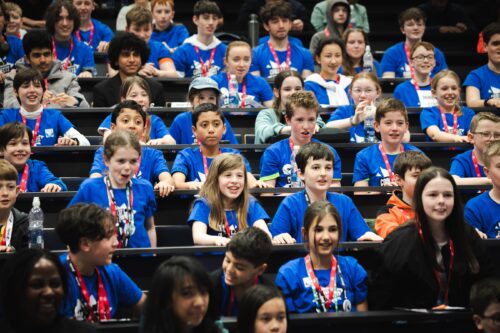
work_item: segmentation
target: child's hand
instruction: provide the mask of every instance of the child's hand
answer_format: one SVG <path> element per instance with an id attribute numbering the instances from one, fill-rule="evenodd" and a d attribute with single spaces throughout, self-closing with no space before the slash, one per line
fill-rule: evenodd
<path id="1" fill-rule="evenodd" d="M 218 235 L 215 241 L 215 246 L 225 246 L 229 243 L 230 239 L 225 237 L 219 236 Z"/>
<path id="2" fill-rule="evenodd" d="M 486 239 L 488 238 L 486 234 L 480 231 L 479 229 L 475 228 L 476 231 L 481 239 Z"/>
<path id="3" fill-rule="evenodd" d="M 383 238 L 370 231 L 367 232 L 357 239 L 357 241 L 383 241 Z"/>
<path id="4" fill-rule="evenodd" d="M 15 248 L 11 246 L 0 246 L 0 252 L 7 252 L 5 253 L 15 252 Z"/>
<path id="5" fill-rule="evenodd" d="M 158 72 L 156 68 L 150 63 L 146 63 L 141 69 L 139 72 L 139 74 L 143 75 L 150 78 L 157 76 L 158 76 Z"/>
<path id="6" fill-rule="evenodd" d="M 93 76 L 91 72 L 88 71 L 85 71 L 81 72 L 78 76 L 78 78 L 92 78 L 92 76 Z"/>
<path id="7" fill-rule="evenodd" d="M 62 190 L 60 186 L 56 184 L 48 183 L 50 184 L 48 184 L 39 191 L 41 192 L 60 192 Z"/>
<path id="8" fill-rule="evenodd" d="M 259 180 L 256 180 L 252 185 L 251 187 L 254 188 L 273 188 L 275 187 L 270 184 Z"/>
<path id="9" fill-rule="evenodd" d="M 159 193 L 160 197 L 165 197 L 167 196 L 175 190 L 175 187 L 167 182 L 165 181 L 160 181 L 154 186 L 154 190 L 159 190 Z"/>
<path id="10" fill-rule="evenodd" d="M 286 233 L 282 233 L 278 235 L 277 235 L 272 239 L 272 243 L 275 244 L 292 244 L 296 243 L 296 241 L 290 234 Z"/>
<path id="11" fill-rule="evenodd" d="M 463 143 L 461 142 L 467 143 L 471 143 L 469 137 L 467 136 L 462 136 L 456 135 L 454 138 L 454 142 L 459 143 Z"/>
<path id="12" fill-rule="evenodd" d="M 372 101 L 366 100 L 362 101 L 356 106 L 355 112 L 353 118 L 353 123 L 357 125 L 358 124 L 363 121 L 364 121 L 366 115 L 365 114 L 365 110 L 366 106 L 370 105 Z"/>
<path id="13" fill-rule="evenodd" d="M 106 53 L 108 52 L 109 42 L 103 41 L 101 41 L 98 45 L 96 50 L 97 52 Z"/>
<path id="14" fill-rule="evenodd" d="M 77 141 L 72 139 L 68 137 L 59 137 L 57 142 L 58 143 L 54 145 L 57 146 L 77 146 L 78 144 L 78 142 Z"/>
<path id="15" fill-rule="evenodd" d="M 52 97 L 51 102 L 52 103 L 58 104 L 62 107 L 69 106 L 75 106 L 78 102 L 76 98 L 68 95 L 65 93 L 60 93 Z"/>
<path id="16" fill-rule="evenodd" d="M 188 185 L 188 189 L 193 190 L 197 190 L 201 189 L 201 188 L 203 184 L 202 182 L 196 182 L 192 181 L 194 182 L 187 182 L 186 184 Z"/>

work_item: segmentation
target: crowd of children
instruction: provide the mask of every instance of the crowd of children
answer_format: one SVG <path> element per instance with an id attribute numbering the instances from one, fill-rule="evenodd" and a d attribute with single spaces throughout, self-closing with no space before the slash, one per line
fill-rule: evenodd
<path id="1" fill-rule="evenodd" d="M 221 316 L 237 316 L 239 332 L 286 332 L 289 313 L 349 312 L 403 308 L 441 309 L 472 306 L 474 324 L 488 333 L 500 323 L 498 269 L 481 239 L 500 239 L 500 118 L 496 110 L 500 105 L 500 23 L 491 23 L 482 32 L 488 63 L 470 73 L 462 83 L 457 73 L 448 69 L 443 51 L 423 39 L 426 27 L 426 15 L 418 8 L 405 9 L 397 20 L 405 40 L 388 48 L 380 62 L 365 63 L 369 29 L 365 8 L 354 1 L 322 1 L 314 8 L 314 25 L 317 29 L 308 49 L 288 33 L 304 23 L 294 20 L 291 1 L 265 1 L 259 13 L 266 34 L 253 49 L 245 40 L 224 43 L 215 35 L 224 18 L 216 1 L 200 0 L 194 6 L 192 20 L 197 32 L 190 37 L 185 26 L 174 22 L 174 0 L 137 1 L 119 11 L 116 36 L 107 25 L 91 17 L 96 5 L 93 0 L 55 1 L 47 8 L 44 31 L 23 31 L 17 21 L 22 15 L 17 4 L 0 5 L 0 15 L 11 22 L 0 29 L 9 46 L 0 73 L 5 85 L 0 125 L 0 252 L 14 252 L 0 277 L 0 326 L 9 332 L 56 331 L 91 332 L 95 328 L 66 320 L 101 322 L 118 317 L 125 307 L 141 318 L 141 332 L 223 332 L 215 320 Z M 108 54 L 108 77 L 94 85 L 92 107 L 114 108 L 97 129 L 103 138 L 103 146 L 96 149 L 90 172 L 59 217 L 55 231 L 68 250 L 58 258 L 43 250 L 27 249 L 29 241 L 28 215 L 13 207 L 20 192 L 67 192 L 67 185 L 52 173 L 44 162 L 31 158 L 33 146 L 90 146 L 89 140 L 58 109 L 89 106 L 77 79 L 95 76 L 94 52 Z M 200 260 L 179 256 L 170 258 L 157 268 L 148 295 L 111 259 L 117 248 L 157 248 L 155 218 L 158 200 L 166 200 L 176 190 L 197 190 L 180 198 L 192 201 L 186 220 L 194 245 L 225 247 L 221 268 L 208 275 Z M 256 177 L 243 151 L 221 145 L 239 143 L 221 107 L 258 109 L 254 131 L 256 144 L 274 143 L 260 147 L 260 167 Z M 178 114 L 168 128 L 159 115 L 148 113 L 153 106 L 165 106 L 170 97 L 158 78 L 190 78 L 187 94 L 190 110 Z M 436 149 L 454 151 L 449 171 L 435 166 L 422 150 L 410 143 L 410 124 L 407 107 L 418 107 L 421 138 L 442 144 Z M 380 241 L 376 267 L 368 272 L 362 264 L 339 249 L 341 242 Z M 273 282 L 266 271 L 274 245 L 304 243 L 305 256 L 282 263 Z M 312 137 L 322 130 L 347 131 L 354 150 L 342 156 L 330 145 Z M 393 190 L 385 205 L 373 217 L 355 207 L 354 195 L 386 195 Z M 249 189 L 256 188 L 279 202 L 272 217 Z M 191 145 L 177 151 L 170 169 L 162 152 L 152 145 Z M 404 78 L 390 97 L 382 96 L 381 78 Z M 356 190 L 352 196 L 334 192 L 351 177 Z M 472 198 L 463 207 L 458 185 L 482 186 L 466 190 Z M 336 109 L 325 117 L 320 107 Z M 353 161 L 352 169 L 341 166 L 344 160 Z M 298 191 L 266 189 L 303 187 Z M 367 217 L 375 218 L 371 229 Z"/>

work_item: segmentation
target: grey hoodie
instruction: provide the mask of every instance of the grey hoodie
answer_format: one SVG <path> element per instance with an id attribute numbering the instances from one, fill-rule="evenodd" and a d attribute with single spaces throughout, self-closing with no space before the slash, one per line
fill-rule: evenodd
<path id="1" fill-rule="evenodd" d="M 341 3 L 346 5 L 347 11 L 347 19 L 345 25 L 346 29 L 350 20 L 350 6 L 347 0 L 332 0 L 328 1 L 326 9 L 327 21 L 327 28 L 331 36 L 327 37 L 324 31 L 320 31 L 314 34 L 311 40 L 309 49 L 313 56 L 313 58 L 317 47 L 322 40 L 331 37 L 336 37 L 342 39 L 342 36 L 339 36 L 338 31 L 335 27 L 333 20 L 332 10 L 335 5 Z"/>
<path id="2" fill-rule="evenodd" d="M 90 107 L 84 96 L 80 91 L 80 87 L 75 76 L 67 71 L 63 71 L 61 63 L 59 60 L 54 60 L 47 76 L 48 84 L 48 89 L 56 94 L 63 92 L 70 96 L 75 97 L 80 103 L 74 106 L 82 107 Z M 3 102 L 3 108 L 16 108 L 20 107 L 18 100 L 14 93 L 13 82 L 16 72 L 12 71 L 5 79 L 5 86 Z M 25 63 L 24 59 L 19 59 L 15 65 L 17 70 L 18 70 L 30 67 L 30 65 Z M 61 106 L 57 104 L 49 104 L 46 108 L 61 108 Z"/>

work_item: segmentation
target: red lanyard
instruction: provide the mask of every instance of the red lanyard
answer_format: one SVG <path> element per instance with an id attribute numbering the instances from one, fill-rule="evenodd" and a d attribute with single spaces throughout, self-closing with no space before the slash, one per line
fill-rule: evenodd
<path id="1" fill-rule="evenodd" d="M 453 111 L 453 130 L 452 134 L 456 135 L 458 130 L 458 115 L 456 111 L 454 109 Z M 449 129 L 445 114 L 441 109 L 439 106 L 437 107 L 441 115 L 443 123 L 443 128 L 446 133 L 449 133 Z"/>
<path id="2" fill-rule="evenodd" d="M 273 57 L 278 68 L 279 72 L 281 72 L 282 71 L 281 66 L 281 64 L 274 48 L 272 45 L 270 39 L 267 43 Z M 290 64 L 291 54 L 290 43 L 288 43 L 287 46 L 287 50 L 285 64 L 285 70 L 290 70 Z"/>
<path id="3" fill-rule="evenodd" d="M 127 246 L 129 238 L 133 234 L 134 228 L 133 201 L 133 193 L 131 181 L 127 183 L 126 190 L 126 195 L 128 198 L 127 212 L 127 216 L 121 222 L 118 216 L 116 207 L 117 205 L 113 190 L 110 182 L 109 177 L 104 177 L 104 181 L 107 189 L 109 203 L 112 215 L 116 221 L 116 227 L 118 239 L 118 248 L 123 248 Z"/>
<path id="4" fill-rule="evenodd" d="M 227 236 L 229 238 L 231 237 L 231 233 L 229 224 L 226 214 L 225 210 L 224 213 L 224 225 Z M 236 230 L 237 228 L 236 233 L 238 230 L 238 225 L 236 225 Z"/>
<path id="5" fill-rule="evenodd" d="M 328 27 L 325 27 L 323 31 L 325 35 L 327 38 L 331 36 L 329 35 L 331 35 L 329 29 L 328 31 Z"/>
<path id="6" fill-rule="evenodd" d="M 476 174 L 476 177 L 482 177 L 479 167 L 476 154 L 475 153 L 473 149 L 471 156 L 472 158 L 472 160 Z"/>
<path id="7" fill-rule="evenodd" d="M 416 81 L 414 69 L 411 64 L 410 53 L 409 47 L 408 46 L 406 42 L 405 41 L 404 46 L 405 52 L 408 64 L 410 71 L 411 77 L 413 81 L 415 87 L 418 91 L 417 87 L 418 85 Z"/>
<path id="8" fill-rule="evenodd" d="M 65 63 L 62 69 L 66 71 L 69 65 L 72 51 L 74 46 L 74 43 L 72 39 L 70 41 L 70 49 Z M 56 40 L 52 39 L 52 47 L 53 55 L 57 60 L 57 54 L 55 41 Z"/>
<path id="9" fill-rule="evenodd" d="M 228 306 L 226 315 L 228 316 L 232 316 L 234 303 L 235 303 L 235 296 L 233 291 L 230 286 L 230 297 Z M 258 284 L 258 276 L 255 277 L 254 286 Z"/>
<path id="10" fill-rule="evenodd" d="M 85 308 L 84 313 L 87 313 L 87 316 L 86 320 L 92 322 L 96 322 L 110 319 L 111 314 L 109 301 L 107 295 L 102 278 L 98 269 L 96 268 L 97 279 L 98 285 L 98 293 L 97 308 L 90 305 L 90 294 L 82 277 L 81 274 L 73 263 L 71 259 L 69 253 L 67 257 L 67 262 L 69 267 L 71 271 L 74 275 L 76 283 L 80 289 L 81 293 L 83 297 L 83 304 Z M 96 315 L 96 311 L 98 313 L 99 317 L 98 319 Z"/>
<path id="11" fill-rule="evenodd" d="M 204 77 L 206 77 L 208 72 L 210 69 L 212 65 L 216 50 L 216 48 L 213 48 L 211 51 L 207 66 L 205 66 L 205 63 L 199 51 L 199 48 L 196 46 L 194 46 L 194 48 L 199 58 L 202 71 Z"/>
<path id="12" fill-rule="evenodd" d="M 240 103 L 241 108 L 244 108 L 245 106 L 246 92 L 246 82 L 245 78 L 243 78 L 242 85 L 242 90 L 241 105 Z M 237 92 L 238 90 L 238 86 L 234 87 L 231 84 L 231 80 L 230 75 L 229 73 L 225 73 L 227 74 L 228 86 L 230 92 L 232 88 L 233 89 Z"/>
<path id="13" fill-rule="evenodd" d="M 10 212 L 6 225 L 4 226 L 1 240 L 0 245 L 3 246 L 9 247 L 11 243 L 12 232 L 13 228 L 14 219 L 13 214 L 14 213 Z"/>
<path id="14" fill-rule="evenodd" d="M 28 177 L 29 169 L 28 163 L 26 163 L 24 167 L 23 173 L 22 176 L 20 183 L 20 192 L 26 192 L 27 188 L 27 181 Z"/>
<path id="15" fill-rule="evenodd" d="M 291 150 L 291 153 L 295 152 L 294 151 L 294 143 L 291 137 L 289 139 L 289 146 Z"/>
<path id="16" fill-rule="evenodd" d="M 379 144 L 379 149 L 381 153 L 384 163 L 389 175 L 390 181 L 393 182 L 395 181 L 395 177 L 390 164 L 388 160 L 387 153 L 386 155 L 385 149 L 382 144 Z M 402 145 L 400 145 L 400 151 L 401 153 L 404 152 L 404 146 Z"/>
<path id="17" fill-rule="evenodd" d="M 204 171 L 205 176 L 209 175 L 208 174 L 209 169 L 208 167 L 207 158 L 202 151 L 201 146 L 200 147 L 200 153 L 202 156 Z M 219 149 L 218 155 L 219 154 L 221 153 Z"/>
<path id="18" fill-rule="evenodd" d="M 92 21 L 90 21 L 90 33 L 88 45 L 92 48 L 92 44 L 94 32 L 94 25 Z M 80 30 L 77 30 L 76 33 L 77 39 L 80 41 L 82 41 L 81 34 L 80 35 Z M 71 54 L 71 51 L 70 52 Z"/>
<path id="19" fill-rule="evenodd" d="M 31 145 L 34 146 L 36 145 L 36 141 L 38 136 L 40 125 L 41 120 L 43 112 L 43 109 L 36 121 L 35 128 L 33 132 L 32 142 Z M 27 121 L 25 117 L 21 114 L 23 124 L 26 125 Z"/>
<path id="20" fill-rule="evenodd" d="M 312 267 L 311 258 L 310 260 L 310 255 L 305 256 L 305 261 L 306 269 L 312 284 L 318 296 L 318 298 L 322 298 L 324 306 L 327 311 L 331 307 L 334 296 L 336 278 L 337 262 L 334 256 L 332 254 L 332 261 L 330 273 L 329 290 L 328 301 L 326 298 L 321 287 Z"/>

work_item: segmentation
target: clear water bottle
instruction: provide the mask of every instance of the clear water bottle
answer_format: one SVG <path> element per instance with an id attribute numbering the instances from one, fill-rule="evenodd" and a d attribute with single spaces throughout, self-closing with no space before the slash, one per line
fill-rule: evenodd
<path id="1" fill-rule="evenodd" d="M 365 112 L 364 125 L 365 139 L 365 143 L 372 143 L 376 142 L 375 129 L 374 130 L 375 112 L 375 107 L 372 105 L 368 105 L 367 107 L 366 105 L 364 112 Z"/>
<path id="2" fill-rule="evenodd" d="M 294 146 L 294 149 L 290 157 L 291 171 L 290 177 L 291 187 L 295 188 L 302 187 L 302 183 L 298 175 L 298 169 L 295 157 L 300 149 L 300 146 Z"/>
<path id="3" fill-rule="evenodd" d="M 231 108 L 238 108 L 239 106 L 238 86 L 238 82 L 236 78 L 236 75 L 232 74 L 230 76 L 229 88 L 228 105 Z"/>
<path id="4" fill-rule="evenodd" d="M 373 56 L 371 52 L 371 49 L 369 45 L 366 45 L 365 50 L 365 52 L 363 56 L 363 71 L 368 72 L 372 72 L 374 67 Z"/>
<path id="5" fill-rule="evenodd" d="M 258 15 L 256 14 L 252 14 L 251 13 L 250 18 L 248 25 L 248 34 L 250 42 L 252 48 L 258 45 L 259 35 L 259 30 L 260 24 L 258 20 Z"/>
<path id="6" fill-rule="evenodd" d="M 28 229 L 29 235 L 29 248 L 36 248 L 40 249 L 44 248 L 43 229 L 43 225 L 44 217 L 43 212 L 40 206 L 40 201 L 39 197 L 34 197 L 33 200 L 32 208 L 29 213 L 29 225 Z"/>

